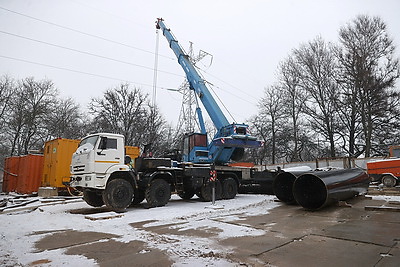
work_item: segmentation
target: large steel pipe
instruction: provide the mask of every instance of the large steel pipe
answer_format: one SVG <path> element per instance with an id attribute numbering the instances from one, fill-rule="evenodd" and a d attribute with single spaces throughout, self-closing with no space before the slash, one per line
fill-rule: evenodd
<path id="1" fill-rule="evenodd" d="M 293 194 L 293 190 L 292 190 L 294 182 L 298 176 L 302 175 L 303 174 L 312 172 L 310 168 L 294 168 L 290 169 L 282 170 L 282 172 L 277 175 L 273 183 L 273 190 L 276 197 L 283 202 L 287 203 L 288 204 L 296 204 L 296 202 Z"/>
<path id="2" fill-rule="evenodd" d="M 355 168 L 357 169 L 347 169 L 305 174 L 299 176 L 295 181 L 293 185 L 293 194 L 296 202 L 305 208 L 311 210 L 317 210 L 322 208 L 335 202 L 348 199 L 360 194 L 366 193 L 370 181 L 369 177 L 365 171 Z"/>

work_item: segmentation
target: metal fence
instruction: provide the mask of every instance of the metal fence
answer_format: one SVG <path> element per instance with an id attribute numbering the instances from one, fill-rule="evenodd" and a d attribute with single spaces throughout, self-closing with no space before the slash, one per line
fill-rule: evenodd
<path id="1" fill-rule="evenodd" d="M 384 157 L 362 158 L 340 157 L 342 158 L 321 158 L 314 161 L 292 162 L 288 163 L 284 163 L 269 165 L 264 165 L 257 167 L 261 170 L 270 169 L 268 170 L 282 168 L 280 169 L 288 168 L 304 166 L 308 166 L 312 169 L 323 168 L 355 168 L 357 167 L 366 170 L 366 166 L 367 162 L 384 159 Z"/>

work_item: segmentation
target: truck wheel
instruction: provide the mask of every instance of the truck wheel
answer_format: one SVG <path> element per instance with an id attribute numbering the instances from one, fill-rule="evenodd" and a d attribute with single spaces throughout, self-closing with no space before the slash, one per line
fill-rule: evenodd
<path id="1" fill-rule="evenodd" d="M 134 195 L 133 200 L 131 204 L 132 205 L 136 205 L 141 203 L 145 198 L 145 191 L 141 190 L 135 190 L 134 193 L 135 191 Z"/>
<path id="2" fill-rule="evenodd" d="M 184 190 L 186 191 L 182 191 L 178 192 L 178 194 L 182 199 L 187 200 L 191 199 L 194 196 L 195 192 L 194 190 Z"/>
<path id="3" fill-rule="evenodd" d="M 200 197 L 202 200 L 207 202 L 212 201 L 212 182 L 209 181 L 204 184 L 203 185 L 200 190 Z M 222 198 L 222 189 L 221 182 L 218 180 L 216 180 L 215 185 L 215 199 L 218 200 Z"/>
<path id="4" fill-rule="evenodd" d="M 132 185 L 127 181 L 123 179 L 114 179 L 107 184 L 106 188 L 103 193 L 103 200 L 107 207 L 117 212 L 123 212 L 132 202 L 133 197 L 134 193 Z"/>
<path id="5" fill-rule="evenodd" d="M 383 185 L 386 187 L 394 187 L 397 183 L 397 181 L 393 176 L 389 175 L 384 175 L 381 180 L 382 180 Z"/>
<path id="6" fill-rule="evenodd" d="M 145 193 L 145 197 L 150 207 L 158 207 L 165 206 L 168 202 L 171 196 L 171 189 L 169 183 L 162 179 L 154 179 L 150 184 Z"/>
<path id="7" fill-rule="evenodd" d="M 104 205 L 104 203 L 101 194 L 98 194 L 97 192 L 86 189 L 83 189 L 83 198 L 88 205 L 95 207 L 100 207 Z"/>
<path id="8" fill-rule="evenodd" d="M 222 198 L 225 199 L 231 199 L 235 198 L 235 197 L 238 192 L 238 186 L 236 182 L 233 178 L 227 178 L 222 181 Z"/>

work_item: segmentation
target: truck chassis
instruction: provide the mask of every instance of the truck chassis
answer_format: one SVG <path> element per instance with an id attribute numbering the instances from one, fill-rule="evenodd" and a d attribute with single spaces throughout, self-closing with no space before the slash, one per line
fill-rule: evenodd
<path id="1" fill-rule="evenodd" d="M 165 206 L 169 202 L 172 193 L 176 193 L 183 199 L 191 199 L 195 194 L 203 201 L 212 201 L 212 189 L 215 185 L 215 200 L 236 198 L 238 191 L 245 192 L 249 192 L 249 185 L 259 193 L 271 193 L 272 183 L 275 176 L 272 172 L 260 172 L 254 168 L 244 167 L 220 166 L 215 166 L 208 164 L 178 163 L 166 158 L 136 158 L 136 168 L 130 168 L 129 171 L 120 171 L 115 172 L 110 176 L 104 189 L 98 189 L 86 187 L 76 187 L 83 192 L 84 199 L 90 206 L 99 207 L 105 204 L 109 208 L 118 212 L 124 211 L 128 206 L 140 204 L 145 198 L 149 208 Z M 215 170 L 216 176 L 212 176 L 212 170 Z M 79 180 L 79 175 L 73 178 Z"/>

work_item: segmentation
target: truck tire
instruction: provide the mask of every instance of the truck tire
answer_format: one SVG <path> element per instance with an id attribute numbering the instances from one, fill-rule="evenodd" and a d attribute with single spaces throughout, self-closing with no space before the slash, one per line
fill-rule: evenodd
<path id="1" fill-rule="evenodd" d="M 180 197 L 185 200 L 189 200 L 190 199 L 194 196 L 195 192 L 194 190 L 184 190 L 186 191 L 182 191 L 178 192 L 179 197 Z"/>
<path id="2" fill-rule="evenodd" d="M 103 198 L 102 200 L 102 195 L 97 193 L 97 192 L 86 189 L 83 189 L 83 198 L 88 205 L 95 207 L 100 207 L 104 205 Z"/>
<path id="3" fill-rule="evenodd" d="M 151 182 L 149 187 L 146 189 L 145 193 L 145 197 L 149 207 L 158 207 L 165 206 L 168 202 L 171 196 L 171 189 L 169 183 L 162 179 L 156 179 Z"/>
<path id="4" fill-rule="evenodd" d="M 103 193 L 103 200 L 107 207 L 117 212 L 121 212 L 125 211 L 127 207 L 129 207 L 133 200 L 134 192 L 132 185 L 127 181 L 123 179 L 114 179 L 107 184 L 106 188 Z"/>
<path id="5" fill-rule="evenodd" d="M 225 199 L 234 199 L 238 192 L 238 186 L 234 178 L 229 177 L 229 178 L 224 179 L 222 182 L 222 198 Z"/>
<path id="6" fill-rule="evenodd" d="M 397 183 L 397 179 L 390 175 L 384 175 L 381 180 L 383 185 L 386 187 L 394 187 Z"/>
<path id="7" fill-rule="evenodd" d="M 212 182 L 208 181 L 201 187 L 200 192 L 200 196 L 198 197 L 202 198 L 200 199 L 207 202 L 212 201 Z M 222 197 L 222 189 L 221 182 L 218 180 L 216 180 L 215 185 L 215 198 L 216 200 L 220 200 Z"/>

